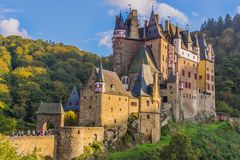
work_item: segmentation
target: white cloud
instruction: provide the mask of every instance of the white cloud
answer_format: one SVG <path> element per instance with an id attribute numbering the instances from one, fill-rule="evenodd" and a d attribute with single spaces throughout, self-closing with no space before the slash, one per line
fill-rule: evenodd
<path id="1" fill-rule="evenodd" d="M 176 19 L 177 22 L 183 24 L 189 23 L 188 22 L 188 17 L 182 12 L 177 9 L 176 9 L 172 7 L 167 4 L 163 3 L 159 3 L 161 4 L 158 4 L 157 9 L 157 13 L 159 13 L 163 18 L 167 18 L 169 16 L 175 19 Z"/>
<path id="2" fill-rule="evenodd" d="M 184 13 L 177 9 L 165 3 L 160 3 L 156 1 L 158 0 L 103 0 L 106 4 L 115 7 L 115 9 L 127 9 L 130 7 L 127 5 L 131 4 L 131 6 L 133 9 L 137 9 L 140 16 L 143 17 L 149 17 L 151 12 L 152 6 L 153 5 L 156 13 L 160 14 L 161 17 L 166 18 L 169 16 L 173 18 L 179 23 L 184 24 L 188 23 L 188 18 Z"/>
<path id="3" fill-rule="evenodd" d="M 113 31 L 111 30 L 103 32 L 101 32 L 97 33 L 97 36 L 100 37 L 99 44 L 99 46 L 104 46 L 110 49 L 112 48 L 112 37 Z"/>
<path id="4" fill-rule="evenodd" d="M 238 6 L 237 9 L 237 14 L 240 14 L 240 6 Z"/>
<path id="5" fill-rule="evenodd" d="M 198 17 L 199 16 L 198 13 L 194 12 L 192 12 L 192 14 L 194 17 Z"/>
<path id="6" fill-rule="evenodd" d="M 8 19 L 6 19 L 0 20 L 0 32 L 3 36 L 16 35 L 26 38 L 29 38 L 30 37 L 25 29 L 20 29 L 20 24 L 18 19 L 10 18 Z"/>
<path id="7" fill-rule="evenodd" d="M 16 11 L 14 9 L 6 8 L 5 8 L 2 6 L 0 6 L 0 19 L 6 18 L 5 17 L 6 14 L 14 13 Z"/>
<path id="8" fill-rule="evenodd" d="M 112 9 L 110 10 L 108 11 L 110 12 L 108 12 L 110 16 L 114 17 L 119 14 L 114 10 Z"/>

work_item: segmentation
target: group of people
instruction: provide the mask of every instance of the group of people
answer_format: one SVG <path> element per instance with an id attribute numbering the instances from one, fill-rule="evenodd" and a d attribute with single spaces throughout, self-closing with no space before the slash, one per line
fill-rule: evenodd
<path id="1" fill-rule="evenodd" d="M 34 130 L 30 131 L 32 130 L 27 130 L 26 132 L 22 130 L 22 132 L 20 129 L 19 131 L 15 133 L 16 132 L 12 131 L 12 136 L 44 136 L 53 135 L 53 132 L 50 130 L 41 131 L 37 131 L 37 132 Z"/>

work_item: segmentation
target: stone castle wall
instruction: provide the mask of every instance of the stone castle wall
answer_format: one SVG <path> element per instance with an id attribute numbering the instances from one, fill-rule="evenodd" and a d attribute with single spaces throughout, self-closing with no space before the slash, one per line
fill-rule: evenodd
<path id="1" fill-rule="evenodd" d="M 116 135 L 117 136 L 121 136 L 126 132 L 127 128 L 127 124 L 129 109 L 128 110 L 129 99 L 127 96 L 113 95 L 108 94 L 104 94 L 102 95 L 101 114 L 101 126 L 105 126 L 103 127 L 107 130 L 111 129 L 110 130 L 110 131 L 114 130 L 114 132 Z"/>
<path id="2" fill-rule="evenodd" d="M 91 74 L 89 79 L 83 90 L 81 92 L 80 102 L 81 110 L 79 116 L 79 122 L 80 126 L 100 126 L 100 119 L 99 114 L 100 116 L 100 111 L 99 107 L 101 104 L 101 94 L 96 94 L 94 89 L 95 81 L 94 77 L 95 77 L 96 72 L 94 69 Z"/>
<path id="3" fill-rule="evenodd" d="M 104 134 L 104 128 L 102 127 L 64 127 L 60 129 L 58 135 L 58 140 L 56 150 L 57 148 L 57 159 L 60 160 L 70 160 L 83 154 L 84 148 L 84 146 L 88 146 L 89 145 L 94 141 L 103 142 Z"/>
<path id="4" fill-rule="evenodd" d="M 21 137 L 10 137 L 9 139 L 10 141 L 17 150 L 18 153 L 24 155 L 33 153 L 33 152 L 36 148 L 38 152 L 37 153 L 44 156 L 49 156 L 55 158 L 56 154 L 55 150 L 56 142 L 56 137 L 54 136 L 25 136 Z"/>
<path id="5" fill-rule="evenodd" d="M 138 53 L 141 46 L 141 45 L 145 42 L 134 39 L 118 38 L 116 38 L 113 43 L 113 67 L 115 71 L 118 75 L 122 75 L 133 60 L 137 53 Z"/>
<path id="6" fill-rule="evenodd" d="M 197 109 L 198 114 L 199 113 L 210 112 L 215 112 L 215 103 L 213 102 L 216 102 L 212 100 L 212 96 L 211 95 L 207 95 L 205 94 L 199 93 L 199 105 Z"/>

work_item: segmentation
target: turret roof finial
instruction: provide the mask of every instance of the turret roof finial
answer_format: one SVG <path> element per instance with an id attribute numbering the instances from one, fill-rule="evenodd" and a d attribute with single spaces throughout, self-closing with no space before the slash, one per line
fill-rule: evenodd
<path id="1" fill-rule="evenodd" d="M 151 15 L 154 15 L 154 6 L 152 4 L 152 10 Z"/>

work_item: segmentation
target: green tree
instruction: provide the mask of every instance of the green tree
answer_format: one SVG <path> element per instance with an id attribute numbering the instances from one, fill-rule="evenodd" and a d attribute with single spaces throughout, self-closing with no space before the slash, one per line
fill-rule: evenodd
<path id="1" fill-rule="evenodd" d="M 21 159 L 19 155 L 17 154 L 16 150 L 10 143 L 8 139 L 4 136 L 0 134 L 0 159 L 3 160 L 19 160 Z"/>
<path id="2" fill-rule="evenodd" d="M 0 127 L 1 125 L 0 130 L 0 135 L 1 133 L 4 134 L 11 134 L 13 130 L 14 131 L 15 131 L 16 125 L 16 120 L 15 120 L 11 118 L 9 118 L 3 115 L 4 114 L 0 112 Z"/>
<path id="3" fill-rule="evenodd" d="M 193 149 L 191 142 L 191 140 L 189 136 L 182 132 L 179 132 L 174 135 L 173 136 L 171 141 L 170 144 L 162 149 L 160 154 L 160 158 L 164 160 L 198 160 L 200 155 L 200 151 L 198 150 Z"/>
<path id="4" fill-rule="evenodd" d="M 225 30 L 227 28 L 231 28 L 232 26 L 232 19 L 230 15 L 228 13 L 225 18 Z"/>
<path id="5" fill-rule="evenodd" d="M 72 111 L 69 111 L 65 113 L 64 118 L 64 125 L 67 126 L 74 126 L 78 125 L 78 117 L 76 113 Z"/>

